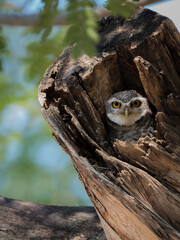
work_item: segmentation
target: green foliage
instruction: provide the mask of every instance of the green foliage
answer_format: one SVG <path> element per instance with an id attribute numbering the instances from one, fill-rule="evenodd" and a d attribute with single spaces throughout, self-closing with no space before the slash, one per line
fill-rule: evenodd
<path id="1" fill-rule="evenodd" d="M 51 65 L 55 58 L 59 56 L 62 51 L 67 45 L 67 44 L 64 40 L 67 33 L 68 28 L 63 27 L 59 28 L 55 27 L 54 31 L 50 34 L 48 38 L 43 41 L 40 39 L 41 35 L 41 33 L 35 33 L 34 31 L 30 31 L 26 32 L 26 36 L 30 37 L 34 36 L 32 41 L 27 45 L 27 54 L 25 58 L 23 59 L 23 63 L 25 67 L 28 78 L 31 82 L 33 78 L 38 83 L 42 78 L 47 68 Z"/>
<path id="2" fill-rule="evenodd" d="M 67 19 L 66 17 L 67 22 L 71 24 L 71 25 L 68 29 L 65 41 L 67 44 L 76 43 L 75 47 L 73 49 L 73 56 L 74 58 L 78 58 L 82 53 L 85 53 L 91 57 L 94 56 L 96 48 L 96 43 L 98 43 L 99 39 L 99 37 L 97 33 L 97 26 L 98 28 L 96 15 L 94 13 L 92 8 L 95 7 L 95 2 L 92 0 L 68 0 L 67 13 Z"/>
<path id="3" fill-rule="evenodd" d="M 0 111 L 2 111 L 4 107 L 8 104 L 18 102 L 18 100 L 23 99 L 23 95 L 26 95 L 27 94 L 24 90 L 21 85 L 17 84 L 17 82 L 12 82 L 8 81 L 8 75 L 4 76 L 6 75 L 2 73 L 1 75 L 0 73 Z"/>
<path id="4" fill-rule="evenodd" d="M 96 45 L 99 41 L 99 37 L 97 32 L 98 26 L 97 22 L 97 18 L 93 10 L 96 6 L 96 2 L 93 0 L 67 0 L 67 4 L 66 13 L 67 17 L 66 22 L 71 25 L 67 27 L 67 32 L 64 41 L 64 45 L 75 43 L 73 50 L 73 57 L 77 59 L 80 55 L 84 53 L 88 55 L 89 57 L 93 57 L 95 53 L 96 49 Z M 44 42 L 47 38 L 51 32 L 52 28 L 57 12 L 58 0 L 42 0 L 43 3 L 45 3 L 38 26 L 41 30 L 43 29 L 42 39 L 41 44 L 44 45 Z M 115 16 L 120 15 L 123 17 L 130 17 L 136 9 L 133 3 L 129 2 L 126 0 L 109 0 L 106 2 L 106 6 Z M 138 1 L 134 0 L 132 1 Z"/>
<path id="5" fill-rule="evenodd" d="M 129 2 L 126 0 L 107 0 L 104 6 L 106 8 L 112 12 L 112 15 L 117 16 L 119 15 L 125 18 L 127 18 L 131 17 L 131 15 L 135 12 L 136 8 L 134 4 L 130 2 Z M 138 0 L 132 0 L 135 1 L 140 1 Z"/>
<path id="6" fill-rule="evenodd" d="M 6 47 L 6 43 L 5 38 L 3 35 L 2 31 L 2 27 L 0 27 L 0 57 L 1 55 L 0 60 L 0 71 L 2 71 L 2 55 L 5 51 Z"/>
<path id="7" fill-rule="evenodd" d="M 99 37 L 97 32 L 98 26 L 97 22 L 97 18 L 93 10 L 96 6 L 96 2 L 93 0 L 67 0 L 67 7 L 65 12 L 67 16 L 66 19 L 67 23 L 71 25 L 67 27 L 66 35 L 61 42 L 61 45 L 66 46 L 69 44 L 75 43 L 73 50 L 73 57 L 77 59 L 81 54 L 85 53 L 90 57 L 94 56 L 96 49 L 96 45 L 99 41 Z M 33 53 L 36 48 L 38 54 L 42 48 L 44 53 L 43 56 L 43 61 L 47 66 L 48 60 L 45 56 L 49 48 L 48 46 L 51 41 L 48 44 L 48 38 L 50 35 L 54 21 L 58 12 L 57 8 L 58 6 L 58 0 L 41 0 L 44 5 L 39 22 L 37 26 L 36 31 L 42 34 L 41 41 L 39 41 L 39 44 L 34 44 L 34 46 L 30 46 Z M 109 0 L 106 2 L 106 6 L 115 16 L 120 15 L 124 17 L 130 17 L 135 10 L 136 9 L 133 3 L 127 2 L 127 0 Z M 34 67 L 38 65 L 34 61 Z M 54 50 L 53 46 L 51 50 Z M 38 55 L 41 56 L 41 54 Z"/>
<path id="8" fill-rule="evenodd" d="M 49 144 L 54 141 L 51 135 L 51 131 L 42 118 L 40 111 L 40 107 L 37 98 L 37 85 L 42 78 L 46 70 L 55 59 L 68 44 L 74 43 L 73 56 L 77 58 L 84 53 L 92 57 L 95 53 L 97 44 L 99 40 L 97 18 L 93 11 L 96 6 L 96 2 L 92 0 L 67 0 L 67 4 L 64 12 L 67 16 L 68 27 L 53 27 L 54 20 L 58 12 L 58 0 L 39 0 L 38 7 L 40 2 L 43 3 L 40 20 L 35 29 L 27 30 L 27 28 L 15 27 L 4 27 L 0 28 L 0 112 L 0 190 L 2 195 L 23 200 L 36 201 L 47 203 L 70 205 L 87 204 L 87 199 L 84 201 L 72 191 L 79 190 L 79 186 L 71 188 L 74 183 L 75 172 L 70 161 L 68 160 L 68 156 L 61 152 L 57 163 L 69 161 L 65 168 L 57 170 L 57 166 L 51 170 L 46 167 L 38 164 L 38 161 L 45 162 L 45 155 L 41 155 L 37 158 L 35 155 L 46 141 Z M 133 5 L 122 0 L 108 0 L 108 6 L 114 15 L 121 15 L 128 18 L 134 10 Z M 19 9 L 18 1 L 11 1 L 12 5 L 1 5 L 9 7 L 10 11 L 23 12 L 23 9 Z M 17 114 L 22 112 L 23 120 L 19 120 Z M 52 162 L 54 151 L 49 157 L 48 162 Z M 27 2 L 31 5 L 38 1 L 32 0 Z"/>
<path id="9" fill-rule="evenodd" d="M 64 154 L 62 150 L 57 146 L 59 153 L 59 158 L 56 165 L 50 169 L 44 164 L 45 155 L 49 156 L 49 165 L 51 165 L 55 156 L 57 157 L 57 153 L 49 154 L 37 154 L 46 142 L 48 150 L 50 143 L 56 144 L 51 135 L 51 131 L 43 119 L 40 112 L 40 107 L 37 97 L 37 84 L 42 78 L 45 71 L 54 60 L 64 46 L 62 42 L 67 30 L 63 28 L 55 28 L 49 36 L 44 42 L 44 44 L 40 44 L 41 33 L 35 33 L 21 28 L 3 27 L 4 39 L 6 39 L 6 51 L 3 56 L 3 65 L 5 66 L 0 74 L 0 191 L 3 196 L 30 201 L 53 204 L 76 205 L 80 205 L 87 204 L 87 197 L 84 201 L 77 193 L 72 191 L 71 186 L 77 177 L 76 173 L 68 156 Z M 64 167 L 60 168 L 62 162 L 67 162 Z M 38 163 L 40 160 L 41 164 Z"/>
<path id="10" fill-rule="evenodd" d="M 53 24 L 57 14 L 58 0 L 42 0 L 43 4 L 44 2 L 44 7 L 41 13 L 40 19 L 38 23 L 38 27 L 41 29 L 39 30 L 43 29 L 44 31 L 42 35 L 42 42 L 44 42 L 51 32 Z"/>

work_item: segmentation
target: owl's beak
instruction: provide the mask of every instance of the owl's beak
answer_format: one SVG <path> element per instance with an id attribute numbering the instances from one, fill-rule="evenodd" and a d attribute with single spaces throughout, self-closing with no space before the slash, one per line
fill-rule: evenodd
<path id="1" fill-rule="evenodd" d="M 128 109 L 127 110 L 126 108 L 124 113 L 126 118 L 127 118 L 129 114 Z"/>

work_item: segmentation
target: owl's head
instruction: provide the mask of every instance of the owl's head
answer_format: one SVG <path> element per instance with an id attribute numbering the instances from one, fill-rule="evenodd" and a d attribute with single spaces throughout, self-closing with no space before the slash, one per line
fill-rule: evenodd
<path id="1" fill-rule="evenodd" d="M 135 122 L 139 120 L 147 114 L 151 114 L 151 111 L 148 104 L 147 98 L 146 98 L 142 96 L 134 90 L 126 90 L 128 91 L 124 91 L 118 92 L 112 95 L 110 99 L 106 101 L 105 105 L 107 117 L 113 122 L 121 126 L 130 126 L 134 124 Z"/>

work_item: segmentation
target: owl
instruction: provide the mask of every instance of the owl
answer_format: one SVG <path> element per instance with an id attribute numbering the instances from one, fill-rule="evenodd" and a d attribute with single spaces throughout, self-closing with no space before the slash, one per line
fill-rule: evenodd
<path id="1" fill-rule="evenodd" d="M 151 110 L 148 104 L 147 98 L 144 97 L 138 93 L 134 90 L 129 90 L 125 91 L 118 92 L 112 95 L 105 103 L 105 107 L 107 119 L 107 123 L 110 137 L 113 143 L 116 139 L 127 142 L 136 142 L 140 138 L 147 136 L 153 137 L 154 126 L 154 122 Z"/>

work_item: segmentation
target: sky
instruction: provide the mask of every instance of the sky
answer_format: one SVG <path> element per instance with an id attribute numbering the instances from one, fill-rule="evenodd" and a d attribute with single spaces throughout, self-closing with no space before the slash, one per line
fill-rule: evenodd
<path id="1" fill-rule="evenodd" d="M 158 3 L 147 6 L 148 8 L 157 12 L 170 18 L 175 24 L 179 31 L 180 31 L 180 0 L 170 0 L 166 1 L 161 2 L 163 3 Z"/>

